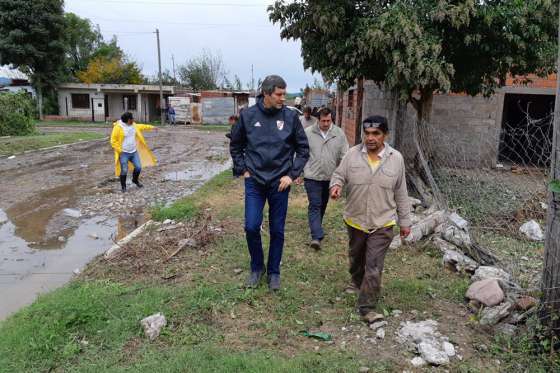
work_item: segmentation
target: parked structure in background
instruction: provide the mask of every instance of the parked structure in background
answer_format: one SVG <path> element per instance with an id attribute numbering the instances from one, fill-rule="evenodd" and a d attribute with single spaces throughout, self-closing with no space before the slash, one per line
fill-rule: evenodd
<path id="1" fill-rule="evenodd" d="M 480 141 L 491 146 L 481 147 L 468 152 L 470 158 L 460 160 L 461 164 L 455 166 L 474 167 L 494 167 L 505 159 L 512 159 L 512 148 L 521 157 L 532 157 L 527 152 L 514 147 L 515 135 L 511 128 L 518 128 L 533 136 L 549 136 L 551 141 L 552 129 L 549 122 L 534 120 L 548 117 L 554 110 L 556 75 L 552 75 L 547 78 L 530 77 L 531 81 L 523 85 L 520 79 L 508 79 L 506 86 L 500 89 L 493 95 L 487 98 L 480 96 L 473 97 L 465 94 L 438 94 L 434 95 L 430 124 L 435 132 L 444 134 L 448 141 L 440 141 L 435 137 L 430 146 L 437 155 L 444 158 L 455 159 L 456 147 L 461 146 L 467 147 L 474 142 Z M 364 118 L 375 114 L 394 119 L 394 104 L 391 95 L 379 88 L 375 82 L 366 80 L 343 92 L 339 92 L 335 105 L 337 109 L 336 124 L 342 127 L 350 144 L 355 144 L 360 135 L 358 126 Z M 416 113 L 409 103 L 407 111 L 409 116 L 416 117 Z M 390 133 L 395 134 L 395 120 L 390 120 Z M 535 160 L 525 159 L 518 159 L 521 163 Z"/>
<path id="2" fill-rule="evenodd" d="M 0 92 L 25 92 L 35 98 L 35 91 L 32 86 L 27 75 L 23 73 L 18 69 L 14 69 L 7 65 L 3 65 L 5 66 L 0 66 Z"/>
<path id="3" fill-rule="evenodd" d="M 200 94 L 180 92 L 175 96 L 169 97 L 167 102 L 175 108 L 176 118 L 176 122 L 179 124 L 202 124 L 202 117 L 200 107 Z"/>
<path id="4" fill-rule="evenodd" d="M 250 100 L 249 101 L 250 92 L 246 91 L 230 91 L 211 90 L 207 91 L 201 91 L 202 119 L 205 124 L 224 124 L 228 122 L 228 118 L 232 115 L 237 115 L 242 108 L 249 106 Z"/>
<path id="5" fill-rule="evenodd" d="M 125 110 L 131 112 L 137 121 L 146 123 L 160 120 L 160 107 L 159 86 L 153 85 L 104 84 L 64 83 L 58 86 L 59 118 L 89 121 L 113 121 L 119 118 Z M 175 86 L 163 86 L 164 100 L 175 94 Z"/>
<path id="6" fill-rule="evenodd" d="M 324 106 L 329 106 L 331 99 L 331 95 L 328 90 L 318 89 L 310 89 L 305 92 L 305 105 L 314 108 L 320 108 Z"/>

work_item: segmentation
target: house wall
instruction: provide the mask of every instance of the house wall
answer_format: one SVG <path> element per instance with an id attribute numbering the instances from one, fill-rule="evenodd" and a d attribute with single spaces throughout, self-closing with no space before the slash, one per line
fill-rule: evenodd
<path id="1" fill-rule="evenodd" d="M 96 92 L 95 90 L 68 90 L 64 89 L 58 91 L 59 115 L 74 118 L 78 118 L 84 120 L 91 120 L 92 114 L 91 99 L 104 99 L 104 94 L 100 92 Z M 72 107 L 72 94 L 89 94 L 89 99 L 90 107 L 86 109 L 76 108 Z"/>
<path id="2" fill-rule="evenodd" d="M 232 97 L 202 97 L 202 115 L 203 123 L 208 124 L 224 124 L 228 122 L 228 118 L 235 113 L 235 99 Z"/>

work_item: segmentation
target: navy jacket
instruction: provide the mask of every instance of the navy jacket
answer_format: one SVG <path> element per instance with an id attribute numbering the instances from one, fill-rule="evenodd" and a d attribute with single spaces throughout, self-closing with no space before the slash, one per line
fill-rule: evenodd
<path id="1" fill-rule="evenodd" d="M 296 112 L 291 110 L 284 106 L 280 109 L 265 109 L 262 97 L 258 97 L 256 105 L 241 111 L 239 122 L 232 128 L 230 150 L 233 162 L 233 170 L 234 176 L 241 176 L 247 170 L 258 183 L 265 185 L 270 185 L 276 182 L 282 177 L 288 175 L 294 180 L 301 174 L 306 163 L 309 158 L 309 144 L 302 125 Z"/>

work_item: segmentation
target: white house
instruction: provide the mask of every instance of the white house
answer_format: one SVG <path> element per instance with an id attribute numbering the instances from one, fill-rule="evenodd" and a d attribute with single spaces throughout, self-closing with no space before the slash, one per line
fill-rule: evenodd
<path id="1" fill-rule="evenodd" d="M 31 85 L 28 76 L 17 69 L 15 69 L 8 65 L 3 65 L 5 66 L 0 66 L 0 92 L 26 92 L 35 98 L 35 91 Z"/>

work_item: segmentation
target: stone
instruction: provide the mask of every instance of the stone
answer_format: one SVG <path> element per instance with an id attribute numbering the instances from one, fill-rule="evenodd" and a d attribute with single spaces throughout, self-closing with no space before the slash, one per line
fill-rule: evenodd
<path id="1" fill-rule="evenodd" d="M 514 336 L 517 330 L 517 326 L 510 324 L 505 323 L 503 324 L 499 324 L 495 329 L 496 333 L 511 337 L 512 336 Z"/>
<path id="2" fill-rule="evenodd" d="M 472 281 L 478 281 L 486 279 L 491 278 L 502 280 L 507 282 L 511 282 L 511 275 L 499 268 L 490 266 L 481 266 L 477 268 L 474 275 L 471 278 Z"/>
<path id="3" fill-rule="evenodd" d="M 427 362 L 434 365 L 445 365 L 449 363 L 449 357 L 446 352 L 443 348 L 441 343 L 440 343 L 435 339 L 426 339 L 418 344 L 418 351 L 423 359 Z"/>
<path id="4" fill-rule="evenodd" d="M 417 356 L 410 361 L 413 366 L 418 368 L 419 367 L 423 366 L 427 364 L 425 360 L 418 356 Z"/>
<path id="5" fill-rule="evenodd" d="M 505 296 L 503 291 L 501 288 L 497 279 L 489 278 L 488 279 L 477 281 L 471 284 L 466 293 L 466 298 L 477 301 L 489 307 L 495 306 L 499 304 L 503 301 Z"/>
<path id="6" fill-rule="evenodd" d="M 392 311 L 391 314 L 394 317 L 400 317 L 398 316 L 402 315 L 402 311 L 397 309 L 396 309 Z"/>
<path id="7" fill-rule="evenodd" d="M 437 331 L 437 327 L 438 323 L 434 320 L 424 320 L 426 321 L 415 322 L 417 323 L 408 321 L 401 324 L 401 328 L 397 334 L 397 340 L 403 343 L 410 341 L 414 343 L 419 343 L 422 339 L 432 337 L 435 335 L 439 336 L 439 333 Z"/>
<path id="8" fill-rule="evenodd" d="M 523 296 L 519 298 L 518 298 L 516 302 L 515 303 L 515 307 L 517 310 L 526 311 L 533 307 L 537 304 L 537 299 L 534 298 L 529 296 Z"/>
<path id="9" fill-rule="evenodd" d="M 374 312 L 370 312 L 365 315 L 361 316 L 363 321 L 369 323 L 367 324 L 371 324 L 384 319 L 384 316 L 381 314 Z"/>
<path id="10" fill-rule="evenodd" d="M 235 268 L 233 272 L 236 274 L 239 274 L 243 272 L 243 270 L 239 268 Z"/>
<path id="11" fill-rule="evenodd" d="M 367 367 L 360 367 L 358 371 L 358 372 L 362 373 L 366 373 L 369 372 L 369 368 Z"/>
<path id="12" fill-rule="evenodd" d="M 530 240 L 537 241 L 543 241 L 544 239 L 544 235 L 542 230 L 540 226 L 536 221 L 532 220 L 530 220 L 522 225 L 519 229 L 519 231 L 527 236 Z"/>
<path id="13" fill-rule="evenodd" d="M 509 302 L 505 302 L 497 306 L 486 308 L 482 310 L 481 314 L 480 323 L 482 325 L 495 325 L 510 314 L 510 311 L 513 305 Z"/>
<path id="14" fill-rule="evenodd" d="M 174 222 L 170 219 L 165 219 L 162 224 L 167 225 L 167 224 L 171 224 Z"/>
<path id="15" fill-rule="evenodd" d="M 422 201 L 416 198 L 410 197 L 409 195 L 409 200 L 411 205 L 414 207 L 421 205 L 422 205 Z"/>
<path id="16" fill-rule="evenodd" d="M 80 211 L 76 209 L 73 209 L 67 208 L 63 210 L 63 214 L 70 217 L 75 218 L 80 218 L 82 215 Z"/>
<path id="17" fill-rule="evenodd" d="M 456 355 L 456 351 L 454 345 L 449 342 L 446 342 L 446 341 L 442 343 L 443 347 L 444 350 L 449 357 L 452 357 Z"/>
<path id="18" fill-rule="evenodd" d="M 0 209 L 0 224 L 6 223 L 8 220 L 8 218 L 6 214 L 3 210 Z"/>
<path id="19" fill-rule="evenodd" d="M 152 341 L 158 337 L 160 333 L 162 328 L 167 325 L 167 321 L 165 317 L 162 313 L 158 313 L 152 315 L 145 318 L 140 322 L 144 329 L 145 333 L 151 341 Z"/>
<path id="20" fill-rule="evenodd" d="M 66 240 L 67 239 L 63 236 L 58 236 L 58 241 L 61 242 L 65 242 Z"/>
<path id="21" fill-rule="evenodd" d="M 385 337 L 385 330 L 383 328 L 379 328 L 376 333 L 376 337 L 379 339 L 384 339 Z"/>
<path id="22" fill-rule="evenodd" d="M 468 227 L 469 223 L 463 218 L 456 213 L 454 211 L 453 213 L 449 215 L 448 220 L 459 229 L 466 230 Z"/>
<path id="23" fill-rule="evenodd" d="M 444 252 L 443 261 L 444 265 L 458 272 L 474 273 L 479 266 L 477 262 L 465 255 L 457 251 L 452 250 L 448 250 Z"/>
<path id="24" fill-rule="evenodd" d="M 372 330 L 376 330 L 385 326 L 388 324 L 387 321 L 380 321 L 378 322 L 373 323 L 369 326 Z"/>
<path id="25" fill-rule="evenodd" d="M 469 233 L 453 225 L 448 224 L 443 227 L 441 234 L 443 239 L 459 247 L 463 248 L 467 248 L 471 247 L 472 243 Z"/>

